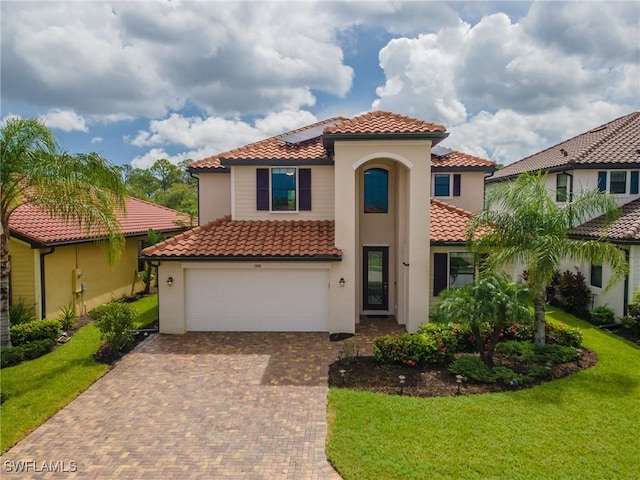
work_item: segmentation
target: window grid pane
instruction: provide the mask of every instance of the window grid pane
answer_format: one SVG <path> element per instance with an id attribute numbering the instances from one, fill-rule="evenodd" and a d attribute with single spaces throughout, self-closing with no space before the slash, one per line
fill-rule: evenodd
<path id="1" fill-rule="evenodd" d="M 296 202 L 296 168 L 275 168 L 271 171 L 272 211 L 295 211 L 297 207 Z"/>
<path id="2" fill-rule="evenodd" d="M 473 283 L 475 275 L 475 261 L 474 254 L 465 252 L 457 253 L 451 252 L 449 258 L 450 265 L 449 268 L 449 284 L 450 288 L 456 288 L 465 286 Z"/>
<path id="3" fill-rule="evenodd" d="M 567 180 L 568 176 L 565 174 L 558 174 L 556 178 L 556 202 L 567 202 Z"/>
<path id="4" fill-rule="evenodd" d="M 626 172 L 611 172 L 610 179 L 610 193 L 615 194 L 622 194 L 626 193 Z"/>
<path id="5" fill-rule="evenodd" d="M 592 264 L 591 266 L 590 281 L 591 285 L 597 287 L 601 288 L 602 286 L 602 265 L 596 265 Z"/>
<path id="6" fill-rule="evenodd" d="M 450 175 L 446 174 L 436 174 L 434 177 L 434 196 L 439 197 L 450 197 Z"/>
<path id="7" fill-rule="evenodd" d="M 374 168 L 364 172 L 364 213 L 388 213 L 388 173 L 386 170 Z"/>

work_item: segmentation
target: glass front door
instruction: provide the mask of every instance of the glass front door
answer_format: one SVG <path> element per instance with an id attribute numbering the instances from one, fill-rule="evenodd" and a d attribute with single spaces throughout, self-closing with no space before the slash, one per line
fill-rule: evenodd
<path id="1" fill-rule="evenodd" d="M 388 247 L 363 247 L 363 310 L 388 310 Z"/>

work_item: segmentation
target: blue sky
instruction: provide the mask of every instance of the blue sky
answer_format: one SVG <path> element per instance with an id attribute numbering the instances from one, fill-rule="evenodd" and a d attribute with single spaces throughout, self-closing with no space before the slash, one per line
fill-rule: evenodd
<path id="1" fill-rule="evenodd" d="M 445 146 L 508 164 L 572 136 L 640 108 L 640 2 L 218 2 L 140 1 L 118 2 L 1 2 L 1 116 L 40 117 L 58 136 L 63 148 L 71 152 L 97 151 L 112 162 L 145 168 L 161 157 L 176 162 L 188 158 L 194 160 L 336 115 L 351 116 L 375 109 L 388 110 L 443 124 L 451 131 Z"/>

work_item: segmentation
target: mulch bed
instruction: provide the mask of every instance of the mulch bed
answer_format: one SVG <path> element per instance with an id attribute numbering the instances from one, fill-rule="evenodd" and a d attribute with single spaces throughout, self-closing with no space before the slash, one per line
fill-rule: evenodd
<path id="1" fill-rule="evenodd" d="M 523 385 L 487 384 L 465 381 L 459 387 L 455 376 L 443 367 L 420 368 L 397 365 L 378 365 L 372 356 L 361 356 L 350 359 L 341 359 L 329 365 L 329 386 L 374 392 L 379 393 L 417 397 L 428 397 L 466 395 L 521 390 L 549 381 L 564 377 L 595 365 L 597 361 L 596 353 L 585 348 L 578 365 L 577 361 L 551 366 L 548 378 Z M 503 365 L 516 370 L 515 365 L 499 355 L 495 355 L 495 365 Z M 405 385 L 400 384 L 399 375 L 405 375 Z M 339 370 L 345 370 L 344 375 Z"/>
<path id="2" fill-rule="evenodd" d="M 125 346 L 123 350 L 119 352 L 113 351 L 108 344 L 102 344 L 93 356 L 96 361 L 105 364 L 113 364 L 119 360 L 134 349 L 137 345 L 148 337 L 150 333 L 142 332 L 135 335 L 134 340 Z"/>

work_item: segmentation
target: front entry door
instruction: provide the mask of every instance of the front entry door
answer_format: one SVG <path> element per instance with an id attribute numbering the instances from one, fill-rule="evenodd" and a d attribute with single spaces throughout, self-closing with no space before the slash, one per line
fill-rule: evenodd
<path id="1" fill-rule="evenodd" d="M 388 310 L 388 247 L 363 247 L 363 310 Z"/>

